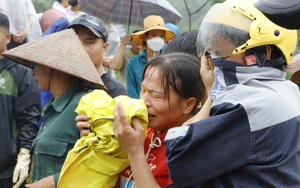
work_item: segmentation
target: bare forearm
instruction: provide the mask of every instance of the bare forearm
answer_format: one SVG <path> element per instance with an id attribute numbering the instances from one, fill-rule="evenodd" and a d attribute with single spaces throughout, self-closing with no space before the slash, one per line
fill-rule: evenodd
<path id="1" fill-rule="evenodd" d="M 128 156 L 130 161 L 131 167 L 133 174 L 135 185 L 136 188 L 160 188 L 153 175 L 146 160 L 146 157 L 143 151 Z"/>
<path id="2" fill-rule="evenodd" d="M 125 47 L 124 45 L 120 45 L 120 46 L 117 51 L 113 58 L 110 61 L 110 66 L 115 70 L 120 70 L 123 66 L 123 56 Z"/>
<path id="3" fill-rule="evenodd" d="M 184 123 L 183 125 L 186 125 L 199 121 L 209 117 L 210 107 L 211 109 L 212 102 L 210 97 L 208 97 L 206 101 L 200 111 L 193 117 Z"/>

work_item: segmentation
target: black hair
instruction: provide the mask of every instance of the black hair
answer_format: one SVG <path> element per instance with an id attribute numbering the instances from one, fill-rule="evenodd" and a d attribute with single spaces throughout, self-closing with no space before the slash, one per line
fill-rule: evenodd
<path id="1" fill-rule="evenodd" d="M 189 54 L 191 54 L 197 56 L 197 49 L 196 44 L 197 42 L 198 30 L 192 30 L 179 34 L 181 35 L 178 35 L 169 42 L 164 50 L 165 55 L 166 54 L 174 52 L 183 52 Z"/>
<path id="2" fill-rule="evenodd" d="M 134 34 L 132 33 L 136 33 L 142 30 L 135 30 L 131 33 Z M 133 41 L 132 37 L 131 36 L 131 41 Z"/>
<path id="3" fill-rule="evenodd" d="M 142 80 L 145 78 L 145 74 L 147 70 L 151 69 L 152 67 L 156 67 L 160 69 L 161 78 L 161 83 L 163 87 L 165 92 L 165 96 L 169 97 L 171 89 L 179 96 L 184 99 L 192 97 L 196 98 L 196 104 L 192 112 L 195 114 L 198 112 L 198 105 L 201 101 L 206 95 L 206 90 L 203 82 L 199 72 L 200 68 L 199 58 L 193 55 L 179 52 L 175 52 L 177 53 L 173 53 L 165 54 L 161 55 L 148 62 L 143 71 Z"/>
<path id="4" fill-rule="evenodd" d="M 268 45 L 272 48 L 271 49 L 270 61 L 272 61 L 271 65 L 269 62 L 267 66 L 271 66 L 280 70 L 285 70 L 287 65 L 286 62 L 286 60 L 283 61 L 284 56 L 282 52 L 277 46 L 273 45 Z M 257 46 L 259 47 L 252 48 L 246 51 L 245 54 L 246 56 L 254 54 L 259 55 L 257 56 L 258 58 L 260 54 L 261 56 L 261 61 L 265 61 L 265 58 L 267 54 L 266 47 L 267 46 Z"/>
<path id="5" fill-rule="evenodd" d="M 78 0 L 68 0 L 68 3 L 73 7 L 77 5 L 78 5 Z"/>
<path id="6" fill-rule="evenodd" d="M 0 28 L 4 31 L 2 32 L 8 33 L 9 31 L 9 20 L 7 16 L 5 14 L 1 13 L 0 14 Z"/>
<path id="7" fill-rule="evenodd" d="M 131 33 L 136 33 L 142 30 L 135 30 Z"/>

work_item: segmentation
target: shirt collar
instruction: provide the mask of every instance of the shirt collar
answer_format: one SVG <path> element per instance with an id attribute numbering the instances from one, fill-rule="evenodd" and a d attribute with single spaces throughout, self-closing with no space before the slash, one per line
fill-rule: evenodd
<path id="1" fill-rule="evenodd" d="M 51 103 L 51 104 L 53 107 L 55 111 L 59 112 L 63 111 L 63 110 L 67 105 L 74 95 L 77 94 L 80 87 L 79 88 L 78 84 L 75 84 L 65 92 L 58 98 Z"/>

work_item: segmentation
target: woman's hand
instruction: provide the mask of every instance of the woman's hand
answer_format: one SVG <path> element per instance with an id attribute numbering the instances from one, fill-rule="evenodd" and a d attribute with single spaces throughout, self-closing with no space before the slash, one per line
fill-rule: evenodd
<path id="1" fill-rule="evenodd" d="M 132 120 L 132 124 L 131 126 L 128 122 L 121 102 L 119 102 L 116 106 L 114 113 L 114 129 L 115 135 L 120 144 L 124 149 L 127 153 L 129 157 L 139 152 L 145 153 L 144 152 L 144 142 L 145 138 L 144 133 L 144 129 L 139 122 L 138 118 L 133 117 Z"/>
<path id="2" fill-rule="evenodd" d="M 77 117 L 76 115 L 75 121 L 77 122 L 76 125 L 80 133 L 80 137 L 88 135 L 91 131 L 90 130 L 90 124 L 88 123 L 89 117 L 85 115 L 78 115 Z"/>
<path id="3" fill-rule="evenodd" d="M 27 33 L 28 32 L 22 31 L 20 33 L 19 31 L 16 35 L 12 35 L 13 41 L 16 43 L 21 43 L 26 39 Z"/>
<path id="4" fill-rule="evenodd" d="M 214 66 L 211 58 L 209 57 L 211 56 L 202 56 L 201 59 L 201 63 L 200 74 L 204 84 L 206 88 L 207 93 L 209 96 L 215 79 L 214 72 Z"/>

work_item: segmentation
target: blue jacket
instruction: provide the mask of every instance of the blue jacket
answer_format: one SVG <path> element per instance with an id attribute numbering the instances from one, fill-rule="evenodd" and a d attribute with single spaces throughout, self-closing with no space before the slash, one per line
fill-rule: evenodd
<path id="1" fill-rule="evenodd" d="M 167 163 L 172 181 L 176 184 L 183 186 L 198 187 L 269 187 L 300 187 L 300 110 L 300 97 L 298 87 L 289 81 L 285 80 L 286 73 L 277 69 L 268 67 L 248 67 L 237 65 L 233 63 L 224 64 L 215 66 L 215 74 L 216 78 L 211 95 L 213 102 L 210 112 L 211 117 L 187 126 L 170 129 L 165 140 L 167 155 Z"/>
<path id="2" fill-rule="evenodd" d="M 145 51 L 144 51 L 130 59 L 127 65 L 126 72 L 126 86 L 127 92 L 129 97 L 134 98 L 139 98 L 141 88 L 142 76 L 144 68 L 148 62 L 147 58 L 146 57 Z"/>

